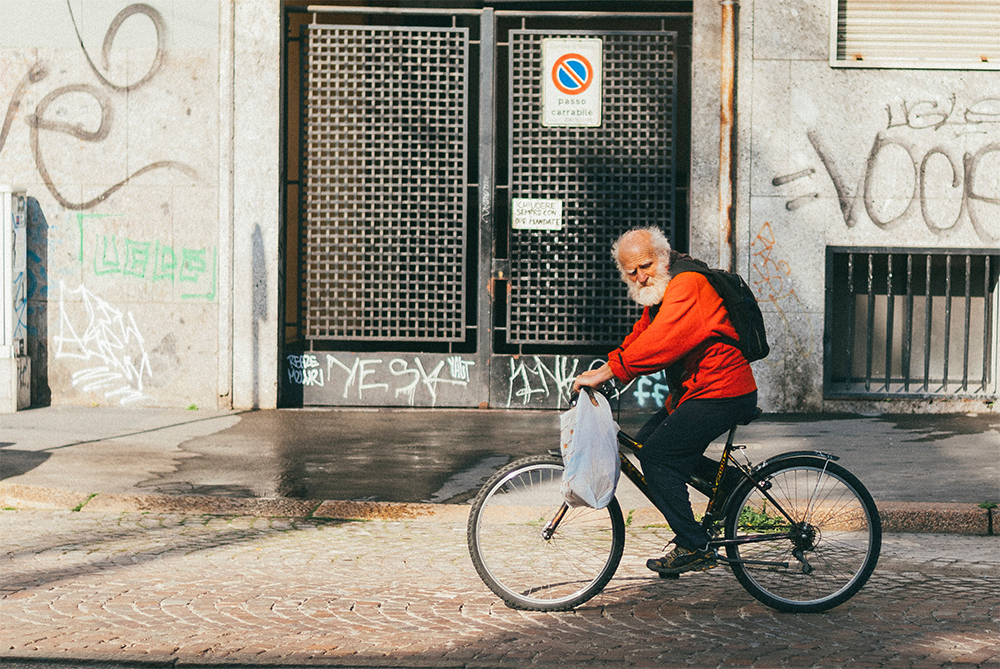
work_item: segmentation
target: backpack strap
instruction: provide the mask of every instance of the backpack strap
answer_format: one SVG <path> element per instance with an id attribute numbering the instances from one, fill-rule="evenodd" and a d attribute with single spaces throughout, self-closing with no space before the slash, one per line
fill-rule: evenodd
<path id="1" fill-rule="evenodd" d="M 713 270 L 704 262 L 689 255 L 671 251 L 671 256 L 669 268 L 671 277 L 686 272 L 694 272 L 704 276 L 712 288 L 722 300 L 725 309 L 725 299 L 713 282 Z M 711 338 L 739 349 L 738 340 L 730 337 L 721 336 Z M 650 321 L 654 316 L 651 306 L 650 311 Z M 657 311 L 660 305 L 656 305 Z"/>

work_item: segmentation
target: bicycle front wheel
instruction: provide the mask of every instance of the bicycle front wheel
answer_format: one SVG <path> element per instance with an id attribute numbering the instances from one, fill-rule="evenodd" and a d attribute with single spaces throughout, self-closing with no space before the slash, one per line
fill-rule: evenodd
<path id="1" fill-rule="evenodd" d="M 726 544 L 727 553 L 734 575 L 749 593 L 763 603 L 779 610 L 793 612 L 816 612 L 830 609 L 848 600 L 867 582 L 877 563 L 881 545 L 881 523 L 873 498 L 856 477 L 839 465 L 819 457 L 802 456 L 776 462 L 763 469 L 755 476 L 773 500 L 768 500 L 759 489 L 745 482 L 735 493 L 725 525 L 725 539 L 747 543 Z M 781 535 L 785 538 L 767 539 L 771 535 Z"/>
<path id="2" fill-rule="evenodd" d="M 601 591 L 614 574 L 622 555 L 625 540 L 623 519 L 618 501 L 613 499 L 606 509 L 576 508 L 568 509 L 550 538 L 543 537 L 543 531 L 561 509 L 563 502 L 561 491 L 563 464 L 559 457 L 533 456 L 512 462 L 491 477 L 474 500 L 469 518 L 467 534 L 471 558 L 483 582 L 509 606 L 517 609 L 547 611 L 569 610 L 588 600 Z"/>

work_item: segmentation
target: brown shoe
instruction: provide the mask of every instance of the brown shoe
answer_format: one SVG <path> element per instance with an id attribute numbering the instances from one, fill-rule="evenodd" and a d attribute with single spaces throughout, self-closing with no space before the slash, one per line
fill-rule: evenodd
<path id="1" fill-rule="evenodd" d="M 646 567 L 663 575 L 678 575 L 683 572 L 700 570 L 704 571 L 716 567 L 718 563 L 715 551 L 711 549 L 701 550 L 703 549 L 689 550 L 677 545 L 672 551 L 663 557 L 647 560 Z"/>

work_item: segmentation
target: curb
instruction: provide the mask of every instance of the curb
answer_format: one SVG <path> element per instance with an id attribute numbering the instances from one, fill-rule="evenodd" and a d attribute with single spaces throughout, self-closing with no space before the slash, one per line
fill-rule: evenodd
<path id="1" fill-rule="evenodd" d="M 0 485 L 0 508 L 7 510 L 52 510 L 88 513 L 173 513 L 228 516 L 235 515 L 351 521 L 370 521 L 466 522 L 469 505 L 410 503 L 301 500 L 282 498 L 243 498 L 190 495 L 143 495 L 112 493 L 87 494 L 59 489 L 13 484 Z M 984 509 L 973 503 L 936 503 L 878 502 L 884 532 L 951 534 L 974 536 L 992 536 L 996 534 L 993 515 L 996 509 Z"/>
<path id="2" fill-rule="evenodd" d="M 996 509 L 984 509 L 975 504 L 951 503 L 938 503 L 934 504 L 920 503 L 882 502 L 877 504 L 882 521 L 884 532 L 901 532 L 958 534 L 967 535 L 992 536 L 996 534 L 993 515 Z"/>

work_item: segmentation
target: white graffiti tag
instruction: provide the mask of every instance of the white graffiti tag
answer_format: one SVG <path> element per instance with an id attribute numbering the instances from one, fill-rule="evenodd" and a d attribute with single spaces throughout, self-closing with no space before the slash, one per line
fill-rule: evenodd
<path id="1" fill-rule="evenodd" d="M 518 401 L 521 405 L 550 406 L 554 403 L 557 410 L 571 403 L 573 383 L 581 369 L 593 370 L 605 363 L 603 358 L 581 358 L 562 356 L 544 357 L 532 356 L 521 358 L 510 357 L 510 369 L 507 379 L 507 407 L 511 408 L 514 403 Z M 634 384 L 638 384 L 633 396 L 641 408 L 647 398 L 652 398 L 656 402 L 662 403 L 666 396 L 667 386 L 657 382 L 665 376 L 662 372 L 650 377 L 639 377 L 622 386 L 607 389 L 610 400 L 625 397 Z"/>
<path id="2" fill-rule="evenodd" d="M 292 354 L 286 356 L 288 363 L 288 371 L 289 379 L 292 383 L 296 383 L 306 386 L 324 386 L 324 381 L 323 370 L 320 366 L 316 355 L 312 354 L 306 354 L 298 355 Z"/>
<path id="3" fill-rule="evenodd" d="M 343 376 L 343 390 L 339 394 L 342 399 L 348 400 L 354 397 L 363 402 L 375 402 L 388 393 L 392 399 L 402 398 L 410 406 L 415 405 L 417 390 L 423 388 L 430 399 L 429 406 L 436 406 L 441 385 L 466 388 L 470 381 L 470 369 L 476 363 L 458 356 L 450 356 L 446 359 L 438 359 L 429 373 L 420 357 L 414 356 L 410 362 L 401 358 L 394 358 L 386 362 L 379 358 L 348 357 L 344 360 L 332 354 L 326 354 L 325 369 L 315 354 L 293 355 L 286 355 L 290 382 L 306 386 L 332 386 Z M 450 371 L 450 378 L 443 375 Z"/>
<path id="4" fill-rule="evenodd" d="M 144 378 L 153 379 L 148 356 L 144 348 L 144 341 L 131 312 L 124 314 L 83 286 L 67 292 L 64 282 L 60 282 L 59 315 L 59 334 L 53 338 L 56 345 L 55 359 L 76 359 L 88 362 L 91 366 L 73 373 L 72 384 L 87 392 L 105 390 L 104 397 L 117 397 L 121 405 L 149 398 L 143 392 Z"/>
<path id="5" fill-rule="evenodd" d="M 466 361 L 461 356 L 453 355 L 447 359 L 450 369 L 452 378 L 456 380 L 461 380 L 468 381 L 470 378 L 469 371 L 469 367 L 475 364 L 473 361 Z"/>
<path id="6" fill-rule="evenodd" d="M 538 355 L 531 358 L 517 361 L 512 358 L 510 362 L 510 373 L 508 377 L 508 390 L 507 407 L 511 406 L 515 397 L 520 399 L 522 405 L 528 405 L 535 394 L 540 394 L 543 401 L 554 393 L 556 397 L 556 408 L 561 408 L 564 402 L 568 405 L 571 400 L 572 385 L 578 373 L 577 371 L 582 361 L 578 358 L 569 358 L 565 356 L 554 356 L 551 367 Z M 602 360 L 593 360 L 587 369 L 592 369 L 602 364 Z M 549 381 L 552 381 L 553 389 L 549 388 Z M 535 385 L 531 385 L 534 379 Z"/>
<path id="7" fill-rule="evenodd" d="M 347 399 L 352 386 L 357 380 L 358 395 L 359 399 L 364 399 L 364 390 L 388 390 L 388 383 L 366 383 L 364 379 L 376 373 L 371 367 L 381 365 L 382 359 L 355 359 L 353 365 L 349 367 L 329 353 L 326 357 L 327 363 L 327 377 L 330 378 L 335 364 L 349 374 L 344 385 L 343 397 Z"/>

